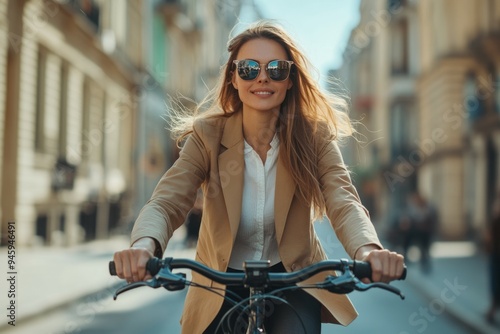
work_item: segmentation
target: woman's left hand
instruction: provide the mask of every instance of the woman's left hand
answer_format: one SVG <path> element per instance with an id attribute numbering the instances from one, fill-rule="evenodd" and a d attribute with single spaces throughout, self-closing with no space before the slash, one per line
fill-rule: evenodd
<path id="1" fill-rule="evenodd" d="M 371 282 L 383 282 L 387 283 L 391 281 L 399 279 L 402 275 L 404 270 L 404 256 L 386 249 L 375 249 L 360 249 L 358 260 L 369 262 L 371 264 L 372 272 Z"/>

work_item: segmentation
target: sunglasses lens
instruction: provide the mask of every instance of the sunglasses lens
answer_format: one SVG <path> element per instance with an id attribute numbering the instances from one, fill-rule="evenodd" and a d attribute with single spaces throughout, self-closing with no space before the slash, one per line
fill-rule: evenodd
<path id="1" fill-rule="evenodd" d="M 242 80 L 253 80 L 258 76 L 260 69 L 260 65 L 256 61 L 250 60 L 241 60 L 243 61 L 239 61 L 237 66 L 238 74 Z"/>
<path id="2" fill-rule="evenodd" d="M 282 81 L 287 79 L 289 75 L 291 65 L 286 61 L 280 60 L 274 60 L 269 63 L 267 67 L 267 71 L 269 78 L 275 81 Z"/>
<path id="3" fill-rule="evenodd" d="M 273 60 L 267 64 L 266 69 L 267 76 L 274 81 L 283 81 L 287 79 L 290 73 L 291 66 L 291 62 L 286 61 L 282 60 Z M 260 64 L 256 61 L 248 59 L 236 61 L 238 74 L 241 79 L 246 80 L 253 80 L 257 78 L 261 69 Z"/>

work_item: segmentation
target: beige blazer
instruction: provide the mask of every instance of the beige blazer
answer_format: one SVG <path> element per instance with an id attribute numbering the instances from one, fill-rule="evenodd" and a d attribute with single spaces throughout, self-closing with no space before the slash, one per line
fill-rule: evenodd
<path id="1" fill-rule="evenodd" d="M 196 199 L 196 191 L 200 185 L 205 195 L 203 216 L 196 252 L 196 260 L 220 271 L 226 271 L 241 215 L 244 160 L 244 140 L 242 132 L 242 112 L 236 112 L 232 116 L 195 121 L 194 131 L 187 140 L 176 163 L 162 177 L 150 200 L 142 210 L 135 224 L 132 234 L 132 243 L 141 237 L 154 237 L 164 251 L 174 230 L 183 224 L 186 215 Z M 367 212 L 361 203 L 347 171 L 336 143 L 326 139 L 315 148 L 318 160 L 319 176 L 327 206 L 327 215 L 348 254 L 353 257 L 359 247 L 369 244 L 381 246 Z M 294 180 L 278 158 L 275 201 L 275 225 L 280 257 L 287 271 L 294 271 L 327 258 L 315 233 L 311 219 L 309 204 L 301 200 Z M 223 301 L 221 297 L 200 288 L 189 288 L 182 317 L 182 333 L 194 334 L 203 332 L 218 313 Z M 346 295 L 336 295 L 323 290 L 305 289 L 323 304 L 322 321 L 348 325 L 358 314 Z M 224 288 L 219 284 L 193 273 L 193 281 L 207 286 Z M 317 274 L 304 283 L 317 281 L 328 274 Z"/>

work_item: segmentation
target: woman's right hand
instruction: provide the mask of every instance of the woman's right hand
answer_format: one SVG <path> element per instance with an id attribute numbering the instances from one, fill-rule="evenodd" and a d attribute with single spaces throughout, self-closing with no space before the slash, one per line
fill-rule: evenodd
<path id="1" fill-rule="evenodd" d="M 147 280 L 151 278 L 151 276 L 146 270 L 146 265 L 149 259 L 153 257 L 155 246 L 154 240 L 150 238 L 144 238 L 137 240 L 130 248 L 114 253 L 114 260 L 117 276 L 125 280 L 129 283 Z"/>

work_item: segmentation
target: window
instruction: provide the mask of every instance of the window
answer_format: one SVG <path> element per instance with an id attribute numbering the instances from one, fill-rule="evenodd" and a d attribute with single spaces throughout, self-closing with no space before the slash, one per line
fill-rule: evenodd
<path id="1" fill-rule="evenodd" d="M 388 4 L 388 9 L 391 11 L 395 11 L 407 5 L 406 2 L 408 1 L 404 0 L 388 0 L 387 6 Z"/>
<path id="2" fill-rule="evenodd" d="M 46 97 L 45 93 L 46 85 L 46 56 L 47 58 L 46 50 L 40 47 L 39 46 L 37 65 L 36 93 L 35 118 L 35 134 L 34 139 L 35 141 L 34 146 L 36 151 L 41 152 L 45 152 L 46 148 L 45 137 L 45 103 Z"/>
<path id="3" fill-rule="evenodd" d="M 88 140 L 88 135 L 90 127 L 90 86 L 89 79 L 85 78 L 83 85 L 82 110 L 82 118 L 81 141 L 81 161 L 84 162 L 88 161 L 90 149 L 90 144 Z"/>
<path id="4" fill-rule="evenodd" d="M 418 124 L 412 103 L 409 101 L 401 101 L 403 102 L 398 102 L 392 107 L 390 120 L 391 144 L 391 158 L 396 160 L 399 156 L 403 156 L 407 160 L 414 147 L 413 141 L 418 137 Z"/>
<path id="5" fill-rule="evenodd" d="M 100 8 L 94 0 L 67 0 L 68 4 L 73 7 L 76 12 L 86 18 L 89 25 L 93 29 L 97 32 L 100 26 Z"/>
<path id="6" fill-rule="evenodd" d="M 166 29 L 163 19 L 159 14 L 154 14 L 152 22 L 152 52 L 150 52 L 151 61 L 152 67 L 150 71 L 157 81 L 158 81 L 164 86 L 166 82 L 167 62 L 166 50 L 167 46 L 165 33 Z"/>
<path id="7" fill-rule="evenodd" d="M 105 167 L 107 166 L 106 152 L 107 140 L 107 128 L 106 130 L 107 122 L 107 102 L 108 96 L 106 92 L 103 92 L 101 108 L 100 115 L 101 117 L 99 129 L 101 134 L 101 141 L 99 149 L 100 151 L 100 160 L 104 168 Z"/>
<path id="8" fill-rule="evenodd" d="M 472 72 L 467 74 L 466 79 L 464 85 L 464 101 L 466 113 L 469 119 L 470 125 L 476 121 L 480 118 L 485 114 L 485 99 L 480 97 L 478 94 L 479 90 L 476 74 Z"/>
<path id="9" fill-rule="evenodd" d="M 494 98 L 494 109 L 497 114 L 500 114 L 500 72 L 498 75 L 497 73 L 493 80 Z"/>
<path id="10" fill-rule="evenodd" d="M 60 79 L 59 116 L 59 127 L 58 150 L 58 154 L 60 158 L 66 158 L 67 137 L 68 125 L 67 113 L 68 97 L 68 65 L 66 62 L 62 62 L 61 66 Z"/>
<path id="11" fill-rule="evenodd" d="M 392 31 L 391 52 L 391 74 L 408 74 L 408 23 L 406 19 L 403 19 L 396 23 Z"/>

